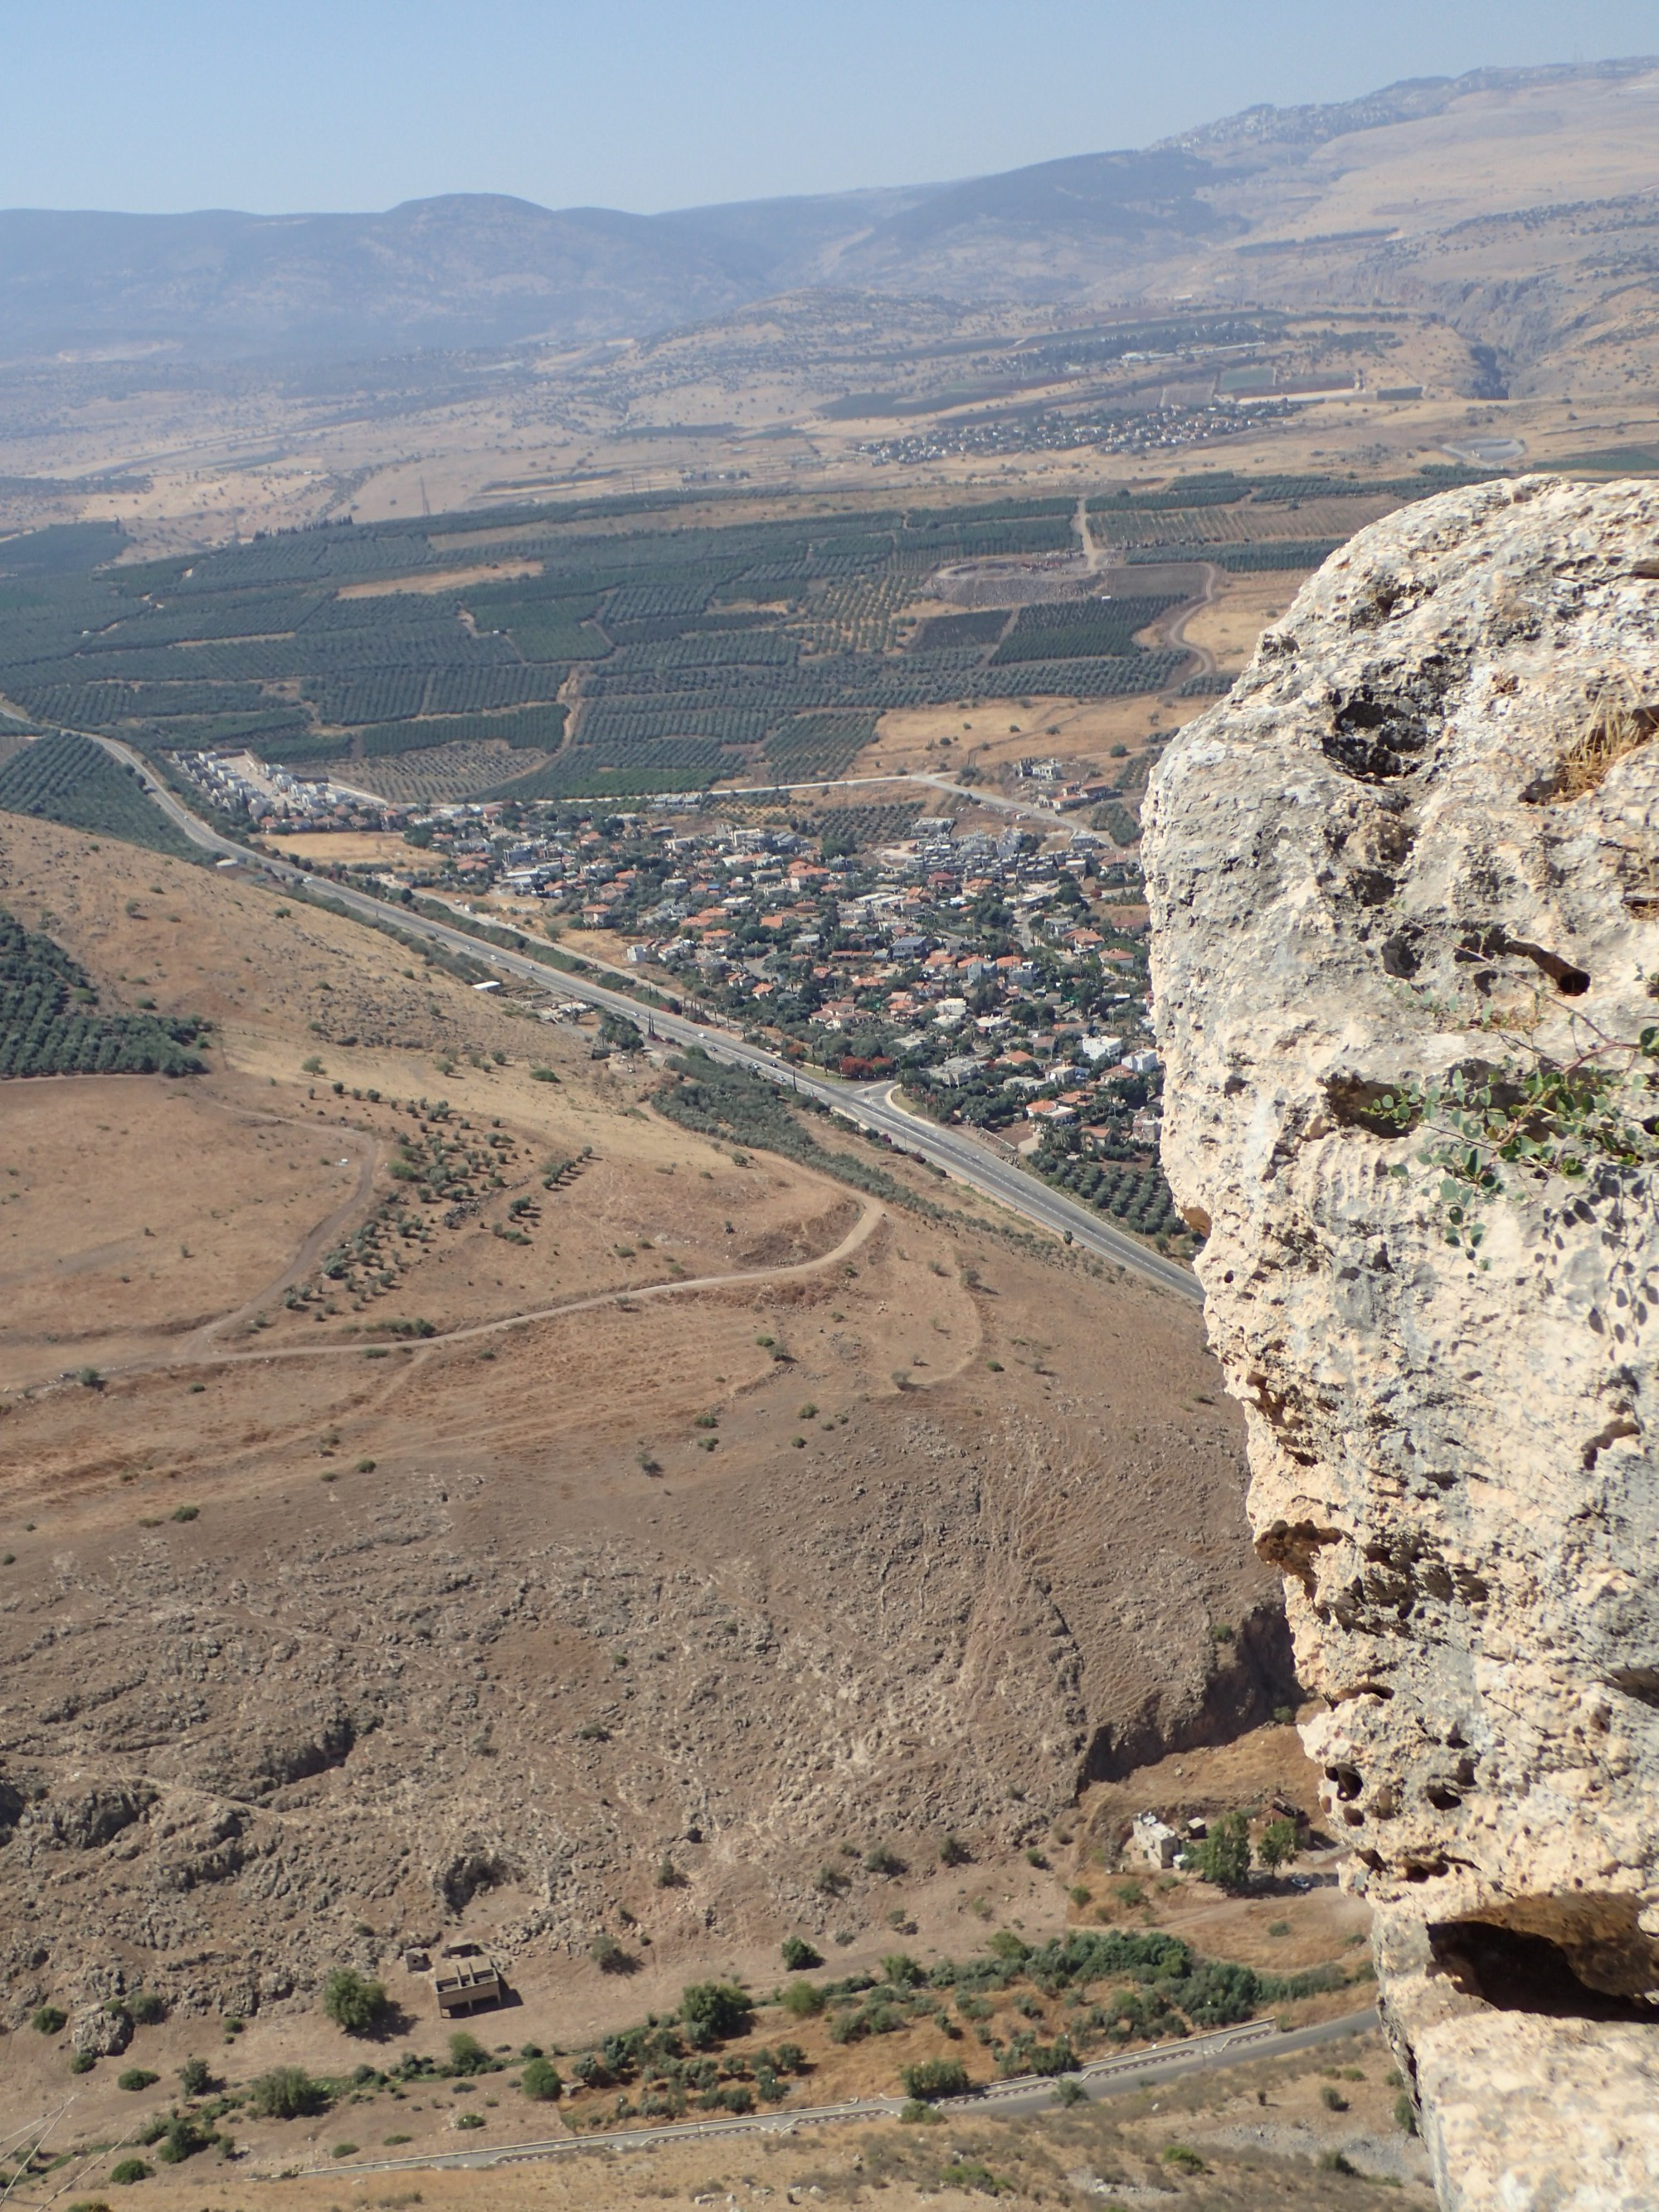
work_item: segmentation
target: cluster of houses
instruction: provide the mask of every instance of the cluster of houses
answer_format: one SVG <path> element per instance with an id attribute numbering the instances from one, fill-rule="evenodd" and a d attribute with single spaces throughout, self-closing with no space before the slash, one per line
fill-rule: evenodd
<path id="1" fill-rule="evenodd" d="M 177 755 L 176 766 L 220 811 L 241 816 L 266 830 L 294 831 L 402 828 L 408 810 L 392 806 L 367 793 L 345 788 L 326 779 L 310 779 L 249 752 L 228 755 L 203 751 Z"/>

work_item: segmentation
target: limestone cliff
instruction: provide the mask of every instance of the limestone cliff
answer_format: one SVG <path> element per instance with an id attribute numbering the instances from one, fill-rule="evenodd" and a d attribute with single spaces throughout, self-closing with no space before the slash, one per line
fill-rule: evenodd
<path id="1" fill-rule="evenodd" d="M 1284 1571 L 1301 1674 L 1323 1703 L 1303 1732 L 1376 1917 L 1385 2011 L 1449 2206 L 1648 2208 L 1659 2202 L 1659 1236 L 1651 1164 L 1659 963 L 1659 487 L 1528 479 L 1445 494 L 1362 532 L 1306 586 L 1227 700 L 1182 732 L 1158 772 L 1146 834 L 1158 1030 L 1167 1066 L 1164 1163 L 1179 1204 L 1209 1236 L 1200 1262 L 1212 1340 L 1248 1417 L 1257 1548 Z"/>

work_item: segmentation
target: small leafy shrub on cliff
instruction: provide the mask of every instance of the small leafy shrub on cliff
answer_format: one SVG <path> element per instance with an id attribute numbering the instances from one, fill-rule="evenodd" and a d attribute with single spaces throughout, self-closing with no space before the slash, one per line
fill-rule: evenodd
<path id="1" fill-rule="evenodd" d="M 121 2185 L 129 2185 L 151 2178 L 154 2170 L 144 2160 L 136 2157 L 129 2157 L 119 2161 L 111 2171 L 110 2179 L 112 2183 Z"/>
<path id="2" fill-rule="evenodd" d="M 123 2091 L 138 2092 L 151 2087 L 160 2077 L 155 2071 L 137 2067 L 132 2067 L 125 2069 L 117 2076 L 117 2087 Z"/>
<path id="3" fill-rule="evenodd" d="M 301 2067 L 279 2066 L 254 2079 L 247 2092 L 248 2110 L 254 2117 L 288 2119 L 310 2116 L 326 2110 L 332 2099 L 325 2085 L 313 2079 Z"/>
<path id="4" fill-rule="evenodd" d="M 31 2024 L 36 2032 L 49 2037 L 58 2035 L 67 2025 L 67 2014 L 57 2006 L 43 2005 L 33 2015 Z"/>
<path id="5" fill-rule="evenodd" d="M 783 1965 L 791 1972 L 804 1972 L 823 1966 L 823 1956 L 808 1942 L 799 1936 L 790 1936 L 783 1941 L 781 1948 Z"/>
<path id="6" fill-rule="evenodd" d="M 161 2023 L 167 2017 L 167 2006 L 164 1998 L 156 1991 L 139 1991 L 129 2002 L 128 2008 L 134 2023 L 139 2026 L 152 2026 Z"/>
<path id="7" fill-rule="evenodd" d="M 214 2080 L 206 2062 L 199 2057 L 191 2057 L 186 2058 L 179 2069 L 182 2094 L 188 2098 L 198 2098 L 209 2094 L 215 2086 Z"/>
<path id="8" fill-rule="evenodd" d="M 1206 2172 L 1205 2162 L 1197 2152 L 1187 2145 L 1171 2143 L 1163 2153 L 1163 2162 L 1181 2172 L 1194 2175 Z"/>
<path id="9" fill-rule="evenodd" d="M 350 1967 L 341 1967 L 330 1973 L 324 1986 L 323 2008 L 330 2019 L 349 2034 L 358 2036 L 372 2035 L 386 2025 L 391 2008 L 386 1989 L 380 1982 L 366 1978 Z"/>
<path id="10" fill-rule="evenodd" d="M 825 2000 L 823 1991 L 814 1985 L 803 1981 L 798 1981 L 789 1984 L 784 1990 L 781 2001 L 785 2010 L 794 2019 L 804 2019 L 815 2016 L 824 2008 Z"/>
<path id="11" fill-rule="evenodd" d="M 1479 1209 L 1530 1182 L 1536 1187 L 1556 1178 L 1579 1184 L 1600 1170 L 1650 1169 L 1659 1158 L 1659 1140 L 1652 1126 L 1659 1077 L 1659 1025 L 1644 1028 L 1636 1041 L 1605 1038 L 1566 1064 L 1538 1054 L 1530 1067 L 1508 1061 L 1500 1071 L 1454 1072 L 1444 1084 L 1425 1085 L 1408 1079 L 1378 1100 L 1375 1113 L 1403 1133 L 1418 1132 L 1429 1140 L 1417 1158 L 1441 1177 L 1437 1193 L 1443 1241 L 1485 1267 L 1480 1250 L 1486 1232 Z M 1411 1170 L 1402 1162 L 1390 1171 L 1404 1178 Z"/>

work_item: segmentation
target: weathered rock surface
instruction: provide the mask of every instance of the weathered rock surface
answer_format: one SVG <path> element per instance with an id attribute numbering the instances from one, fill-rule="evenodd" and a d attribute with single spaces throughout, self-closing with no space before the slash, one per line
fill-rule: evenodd
<path id="1" fill-rule="evenodd" d="M 1247 1415 L 1257 1549 L 1284 1571 L 1300 1670 L 1324 1707 L 1303 1730 L 1376 1916 L 1378 1960 L 1391 2035 L 1417 2086 L 1443 2201 L 1452 2206 L 1637 2208 L 1659 2196 L 1659 1232 L 1645 1139 L 1591 1141 L 1582 1179 L 1505 1161 L 1484 1197 L 1429 1164 L 1448 1107 L 1402 1131 L 1382 1103 L 1403 1085 L 1497 1079 L 1502 1107 L 1529 1070 L 1577 1065 L 1611 1079 L 1626 1115 L 1652 1109 L 1633 1043 L 1659 1012 L 1659 489 L 1529 479 L 1443 495 L 1363 532 L 1309 583 L 1227 700 L 1182 732 L 1157 775 L 1146 838 L 1159 1038 L 1166 1058 L 1164 1162 L 1179 1203 L 1210 1230 L 1200 1262 L 1212 1340 Z M 1547 1139 L 1562 1117 L 1524 1123 Z"/>

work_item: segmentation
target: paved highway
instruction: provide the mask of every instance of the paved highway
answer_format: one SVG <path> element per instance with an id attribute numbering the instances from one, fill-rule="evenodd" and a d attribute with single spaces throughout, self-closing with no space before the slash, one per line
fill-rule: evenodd
<path id="1" fill-rule="evenodd" d="M 293 888 L 325 897 L 359 917 L 433 942 L 500 972 L 534 981 L 542 988 L 624 1016 L 662 1040 L 700 1047 L 719 1060 L 748 1068 L 780 1085 L 820 1101 L 857 1126 L 883 1133 L 984 1194 L 1071 1243 L 1191 1302 L 1203 1295 L 1192 1273 L 997 1156 L 969 1133 L 938 1125 L 897 1105 L 891 1084 L 853 1085 L 792 1066 L 777 1055 L 710 1024 L 645 1006 L 634 998 L 334 882 L 320 881 L 289 863 L 228 840 L 203 823 L 162 783 L 143 757 L 119 742 L 89 732 L 88 735 L 139 775 L 148 793 L 182 832 L 199 848 L 263 872 Z"/>
<path id="2" fill-rule="evenodd" d="M 904 2100 L 896 2097 L 856 2100 L 798 2110 L 550 2138 L 493 2148 L 353 2164 L 352 2172 L 404 2171 L 443 2166 L 477 2167 L 545 2160 L 598 2148 L 618 2151 L 653 2148 L 745 2135 L 785 2135 L 811 2126 L 842 2121 L 873 2121 L 898 2115 Z M 1281 2033 L 1269 2018 L 1181 2042 L 1095 2062 L 1070 2075 L 1090 2100 L 1097 2100 L 1255 2061 L 1276 2058 L 1376 2029 L 1378 2017 L 1374 2008 Z M 1054 2106 L 1057 2084 L 1053 2077 L 1028 2076 L 994 2085 L 976 2094 L 942 2101 L 935 2109 L 957 2118 L 1018 2117 Z"/>

